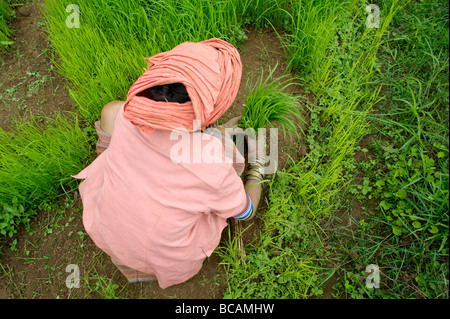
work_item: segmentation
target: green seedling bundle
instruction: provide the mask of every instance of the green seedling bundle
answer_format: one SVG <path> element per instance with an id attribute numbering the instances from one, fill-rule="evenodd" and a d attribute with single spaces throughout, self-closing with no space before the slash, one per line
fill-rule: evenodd
<path id="1" fill-rule="evenodd" d="M 263 70 L 255 85 L 251 88 L 247 82 L 247 88 L 245 106 L 239 125 L 244 128 L 252 128 L 256 133 L 261 128 L 278 123 L 281 127 L 284 133 L 288 133 L 291 135 L 297 135 L 300 128 L 299 124 L 302 119 L 300 114 L 301 106 L 298 97 L 285 91 L 289 86 L 294 84 L 291 79 L 286 79 L 287 75 L 280 78 L 274 78 L 273 75 L 277 67 L 276 65 L 273 69 L 269 70 L 269 73 L 266 77 Z"/>

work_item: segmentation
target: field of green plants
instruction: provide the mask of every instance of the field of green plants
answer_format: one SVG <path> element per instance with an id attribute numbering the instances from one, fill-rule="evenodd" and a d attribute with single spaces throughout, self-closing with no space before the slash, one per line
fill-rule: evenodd
<path id="1" fill-rule="evenodd" d="M 92 128 L 104 104 L 112 100 L 124 100 L 130 86 L 147 66 L 144 58 L 169 49 L 184 41 L 201 41 L 214 36 L 228 41 L 240 49 L 244 45 L 247 32 L 276 32 L 283 50 L 289 75 L 314 101 L 301 103 L 295 95 L 286 92 L 286 77 L 270 78 L 275 66 L 268 66 L 257 85 L 248 88 L 242 124 L 250 128 L 279 123 L 290 136 L 302 136 L 295 148 L 306 146 L 306 154 L 292 159 L 264 182 L 264 206 L 259 212 L 257 233 L 245 246 L 245 256 L 239 246 L 239 238 L 230 233 L 215 252 L 226 274 L 223 298 L 344 298 L 435 299 L 448 298 L 449 272 L 449 86 L 449 3 L 443 0 L 382 0 L 374 2 L 361 0 L 220 0 L 153 0 L 78 0 L 79 20 L 75 10 L 66 10 L 72 1 L 43 0 L 42 10 L 52 50 L 51 57 L 59 72 L 67 79 L 69 92 L 75 106 L 72 114 L 59 114 L 44 121 L 18 119 L 12 128 L 0 130 L 0 261 L 22 225 L 27 225 L 46 207 L 52 206 L 63 198 L 73 198 L 78 182 L 71 177 L 87 165 L 94 157 L 95 132 Z M 14 45 L 14 34 L 10 28 L 11 2 L 0 0 L 0 50 L 9 51 Z M 243 238 L 253 225 L 244 224 Z M 8 275 L 2 265 L 0 277 Z M 373 272 L 365 272 L 371 264 Z M 299 119 L 303 128 L 295 124 Z"/>

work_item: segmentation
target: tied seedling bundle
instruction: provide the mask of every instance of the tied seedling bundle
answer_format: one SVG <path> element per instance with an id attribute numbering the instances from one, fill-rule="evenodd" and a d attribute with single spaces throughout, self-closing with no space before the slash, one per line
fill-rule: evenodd
<path id="1" fill-rule="evenodd" d="M 295 84 L 285 75 L 274 79 L 274 73 L 277 67 L 277 64 L 273 69 L 269 69 L 269 74 L 265 78 L 264 70 L 252 88 L 247 81 L 247 87 L 245 107 L 238 126 L 244 129 L 253 129 L 256 136 L 261 128 L 263 128 L 276 122 L 281 125 L 281 129 L 285 135 L 287 134 L 291 137 L 294 135 L 298 137 L 298 131 L 302 128 L 297 124 L 301 121 L 300 110 L 300 106 L 298 97 L 285 91 L 290 85 Z M 234 234 L 241 257 L 245 259 L 245 251 L 242 236 L 244 230 L 240 221 L 233 220 Z"/>
<path id="2" fill-rule="evenodd" d="M 269 73 L 266 78 L 263 71 L 254 86 L 251 88 L 247 81 L 247 88 L 245 108 L 238 126 L 246 129 L 253 128 L 257 134 L 259 129 L 274 123 L 280 124 L 283 132 L 291 137 L 294 135 L 298 137 L 298 132 L 301 128 L 298 124 L 302 120 L 300 114 L 300 106 L 298 97 L 285 91 L 290 85 L 295 84 L 285 75 L 274 79 L 274 73 L 277 67 L 277 64 L 273 69 L 269 69 Z"/>

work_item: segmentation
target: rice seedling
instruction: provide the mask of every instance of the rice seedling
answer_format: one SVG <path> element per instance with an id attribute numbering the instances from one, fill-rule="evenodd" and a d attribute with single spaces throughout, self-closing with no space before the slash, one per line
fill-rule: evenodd
<path id="1" fill-rule="evenodd" d="M 337 19 L 341 19 L 346 12 L 345 7 L 349 8 L 353 6 L 356 1 L 350 2 L 352 3 L 333 0 L 321 0 L 319 1 L 297 1 L 292 3 L 290 11 L 286 11 L 291 21 L 286 27 L 289 32 L 284 37 L 284 45 L 288 53 L 288 65 L 289 69 L 306 74 L 319 71 L 326 60 L 325 57 L 328 49 L 331 45 L 337 30 L 338 23 Z"/>
<path id="2" fill-rule="evenodd" d="M 72 188 L 76 187 L 76 181 L 70 176 L 78 173 L 86 164 L 89 159 L 92 143 L 87 131 L 82 129 L 76 117 L 70 118 L 57 113 L 54 119 L 46 118 L 46 125 L 44 129 L 38 118 L 33 118 L 28 121 L 17 120 L 12 130 L 7 132 L 0 129 L 0 224 L 0 236 L 12 236 L 17 230 L 17 225 L 28 220 L 41 203 L 57 196 L 61 191 L 70 192 Z"/>
<path id="3" fill-rule="evenodd" d="M 278 78 L 272 78 L 277 66 L 269 70 L 268 76 L 264 76 L 264 69 L 256 82 L 252 88 L 247 84 L 245 107 L 240 121 L 239 126 L 245 128 L 251 128 L 257 132 L 260 128 L 264 128 L 267 124 L 276 123 L 280 124 L 284 133 L 299 136 L 301 128 L 298 123 L 302 121 L 300 114 L 300 105 L 298 97 L 285 91 L 290 85 L 294 85 L 294 82 L 285 75 Z"/>
<path id="4" fill-rule="evenodd" d="M 346 277 L 349 284 L 339 286 L 350 296 L 365 298 L 448 298 L 448 259 L 448 127 L 442 124 L 448 121 L 448 37 L 438 36 L 448 25 L 448 2 L 423 4 L 412 3 L 401 3 L 401 10 L 392 9 L 387 12 L 397 12 L 391 18 L 391 31 L 386 44 L 378 55 L 378 63 L 384 71 L 378 70 L 375 86 L 382 84 L 385 88 L 385 99 L 380 101 L 376 112 L 368 115 L 370 132 L 376 136 L 374 143 L 367 148 L 374 154 L 371 159 L 358 164 L 364 175 L 364 192 L 354 190 L 359 199 L 376 206 L 352 235 L 358 243 L 354 253 L 355 264 L 376 263 L 382 266 L 382 289 L 369 291 L 351 275 Z M 382 242 L 382 249 L 373 249 L 375 240 Z M 347 274 L 357 273 L 354 269 L 346 269 Z M 386 1 L 388 5 L 397 1 Z"/>
<path id="5" fill-rule="evenodd" d="M 257 240 L 246 248 L 244 259 L 237 245 L 237 238 L 230 236 L 230 240 L 226 242 L 225 246 L 220 247 L 217 251 L 227 272 L 228 285 L 224 298 L 244 298 L 248 299 L 255 298 L 305 298 L 310 294 L 310 289 L 318 280 L 317 258 L 314 254 L 310 254 L 305 247 L 312 242 L 309 240 L 317 236 L 309 237 L 310 233 L 314 233 L 315 226 L 302 219 L 308 223 L 297 224 L 298 220 L 292 215 L 299 216 L 289 199 L 284 197 L 286 191 L 271 181 L 270 190 L 274 185 L 276 190 L 283 192 L 276 201 L 271 202 L 269 212 L 265 212 L 264 219 L 267 227 L 262 231 Z M 290 230 L 293 226 L 297 235 L 309 235 L 305 237 L 306 244 L 300 248 L 298 244 L 299 237 L 293 236 Z M 277 214 L 284 227 L 277 226 L 270 214 Z M 268 220 L 272 220 L 274 228 L 270 228 Z M 292 236 L 284 241 L 287 234 Z M 284 243 L 290 243 L 288 248 Z M 286 218 L 289 214 L 290 218 Z"/>
<path id="6" fill-rule="evenodd" d="M 330 7 L 327 3 L 319 1 L 316 8 L 310 1 L 311 10 L 300 13 L 291 11 L 291 16 L 298 14 L 300 21 L 310 21 L 311 25 L 291 35 L 287 35 L 285 44 L 292 62 L 292 69 L 311 80 L 310 85 L 316 95 L 320 107 L 311 108 L 307 140 L 310 151 L 304 158 L 293 162 L 291 166 L 277 172 L 269 187 L 269 192 L 267 200 L 268 208 L 261 217 L 264 222 L 264 228 L 261 233 L 262 243 L 257 243 L 256 248 L 268 242 L 267 251 L 275 247 L 276 255 L 267 258 L 273 261 L 275 256 L 291 250 L 311 261 L 309 279 L 303 287 L 306 296 L 321 294 L 320 284 L 326 281 L 334 271 L 324 271 L 330 253 L 322 241 L 323 232 L 319 226 L 320 221 L 334 214 L 345 203 L 343 196 L 352 184 L 354 176 L 348 172 L 359 140 L 367 131 L 368 124 L 366 115 L 379 100 L 380 88 L 368 88 L 369 81 L 374 76 L 373 59 L 382 37 L 374 37 L 369 31 L 361 33 L 362 37 L 356 39 L 346 34 L 355 34 L 361 27 L 351 19 L 351 13 L 355 13 L 356 9 L 336 2 Z M 255 291 L 254 285 L 262 280 L 262 275 L 245 284 L 245 289 Z M 246 258 L 260 258 L 254 250 L 250 247 L 246 252 Z M 228 261 L 228 275 L 242 271 L 231 267 L 235 262 Z M 333 43 L 340 48 L 335 47 L 331 41 L 337 34 L 340 29 L 341 43 Z M 303 36 L 307 29 L 318 33 L 310 38 Z M 242 291 L 229 288 L 229 294 L 242 296 Z M 320 8 L 328 12 L 339 13 L 338 16 L 317 13 Z M 313 52 L 317 52 L 309 61 L 302 52 Z M 301 10 L 301 2 L 292 9 Z M 239 287 L 240 283 L 234 281 L 231 286 Z M 282 273 L 276 268 L 271 269 L 276 274 Z M 243 273 L 239 278 L 250 278 Z M 334 24 L 332 28 L 320 28 Z M 257 274 L 255 269 L 248 274 Z M 288 51 L 293 48 L 300 51 Z M 267 261 L 267 268 L 272 264 Z M 329 39 L 323 42 L 318 39 Z M 328 62 L 324 64 L 325 56 Z"/>
<path id="7" fill-rule="evenodd" d="M 80 28 L 68 28 L 65 23 L 68 14 L 64 9 L 71 3 L 52 0 L 46 0 L 44 10 L 48 25 L 49 36 L 55 49 L 54 61 L 63 75 L 67 76 L 70 83 L 70 92 L 83 117 L 91 123 L 97 119 L 103 106 L 111 100 L 124 99 L 130 86 L 142 73 L 148 63 L 143 59 L 160 52 L 168 50 L 185 41 L 197 42 L 214 37 L 222 38 L 236 45 L 246 36 L 241 28 L 241 10 L 245 10 L 245 5 L 238 1 L 194 1 L 190 0 L 180 1 L 143 1 L 139 0 L 115 1 L 80 1 L 76 4 L 80 9 Z"/>

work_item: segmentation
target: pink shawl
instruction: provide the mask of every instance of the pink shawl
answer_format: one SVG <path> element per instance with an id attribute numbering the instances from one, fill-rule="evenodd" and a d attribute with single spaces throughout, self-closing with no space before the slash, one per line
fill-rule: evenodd
<path id="1" fill-rule="evenodd" d="M 235 48 L 228 42 L 214 38 L 197 43 L 186 42 L 179 45 L 169 51 L 160 53 L 147 59 L 148 63 L 148 68 L 130 88 L 124 107 L 124 117 L 145 132 L 150 133 L 156 129 L 169 130 L 184 128 L 189 132 L 195 131 L 193 123 L 195 120 L 200 121 L 202 130 L 217 120 L 231 105 L 236 97 L 240 84 L 242 72 L 242 66 L 239 54 Z M 185 103 L 165 102 L 154 101 L 142 96 L 135 96 L 140 92 L 150 87 L 173 83 L 182 83 L 186 88 L 191 100 Z"/>

